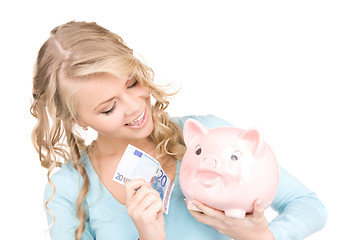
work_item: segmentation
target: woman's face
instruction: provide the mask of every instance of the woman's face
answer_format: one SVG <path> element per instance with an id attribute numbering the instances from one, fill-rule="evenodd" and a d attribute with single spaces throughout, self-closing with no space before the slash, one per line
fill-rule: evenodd
<path id="1" fill-rule="evenodd" d="M 79 89 L 76 94 L 78 102 L 78 124 L 82 126 L 89 126 L 98 132 L 99 135 L 109 138 L 115 138 L 119 140 L 133 140 L 146 138 L 150 135 L 154 127 L 151 112 L 150 94 L 148 90 L 142 87 L 135 78 L 119 78 L 109 74 L 100 74 L 87 81 L 79 83 Z"/>

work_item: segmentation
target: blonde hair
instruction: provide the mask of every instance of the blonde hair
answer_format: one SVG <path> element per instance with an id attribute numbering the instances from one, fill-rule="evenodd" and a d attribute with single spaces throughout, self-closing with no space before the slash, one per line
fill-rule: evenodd
<path id="1" fill-rule="evenodd" d="M 135 57 L 132 50 L 128 48 L 120 37 L 95 23 L 79 22 L 73 21 L 52 29 L 50 38 L 40 48 L 34 69 L 33 86 L 33 99 L 30 111 L 37 121 L 32 133 L 32 142 L 39 155 L 40 162 L 42 166 L 49 169 L 47 176 L 48 180 L 54 191 L 53 195 L 45 204 L 46 209 L 52 214 L 54 223 L 55 217 L 47 205 L 55 195 L 55 186 L 49 177 L 52 171 L 66 162 L 73 161 L 74 166 L 84 181 L 76 201 L 77 215 L 80 223 L 75 232 L 75 239 L 80 239 L 85 228 L 86 218 L 83 207 L 86 196 L 89 190 L 89 179 L 83 164 L 80 160 L 82 151 L 86 148 L 84 140 L 76 130 L 74 121 L 77 120 L 75 94 L 63 85 L 63 79 L 67 78 L 73 81 L 83 81 L 99 73 L 108 73 L 117 76 L 123 76 L 127 74 L 135 77 L 140 84 L 149 90 L 155 101 L 152 107 L 152 116 L 154 123 L 154 129 L 150 136 L 156 145 L 156 155 L 159 161 L 164 162 L 170 155 L 172 159 L 181 159 L 184 153 L 185 148 L 181 132 L 165 111 L 169 103 L 166 98 L 172 95 L 153 83 L 154 75 L 153 70 Z"/>

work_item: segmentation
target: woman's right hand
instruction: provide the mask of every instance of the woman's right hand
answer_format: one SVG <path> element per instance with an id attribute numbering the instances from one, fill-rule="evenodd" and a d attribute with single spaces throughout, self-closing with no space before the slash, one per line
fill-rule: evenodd
<path id="1" fill-rule="evenodd" d="M 125 185 L 126 207 L 129 215 L 133 221 L 139 233 L 139 239 L 144 240 L 151 239 L 149 240 L 157 239 L 161 240 L 165 239 L 165 222 L 163 214 L 165 210 L 163 203 L 158 192 L 151 187 L 149 183 L 141 179 L 137 179 L 126 182 Z"/>

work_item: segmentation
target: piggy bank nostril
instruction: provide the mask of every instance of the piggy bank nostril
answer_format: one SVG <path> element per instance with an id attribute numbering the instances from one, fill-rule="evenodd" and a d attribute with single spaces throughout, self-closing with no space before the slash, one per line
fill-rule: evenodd
<path id="1" fill-rule="evenodd" d="M 201 162 L 201 167 L 204 168 L 217 169 L 218 167 L 218 163 L 216 159 L 214 158 L 203 158 Z"/>

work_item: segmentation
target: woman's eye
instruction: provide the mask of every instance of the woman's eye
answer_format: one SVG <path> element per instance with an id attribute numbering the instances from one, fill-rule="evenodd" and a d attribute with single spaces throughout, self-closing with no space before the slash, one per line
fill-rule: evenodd
<path id="1" fill-rule="evenodd" d="M 129 86 L 126 88 L 130 89 L 134 87 L 138 84 L 138 82 L 135 78 L 129 81 Z"/>
<path id="2" fill-rule="evenodd" d="M 107 115 L 111 114 L 115 109 L 116 107 L 116 102 L 114 102 L 114 104 L 111 109 L 110 109 L 106 111 L 102 112 L 102 114 Z"/>

